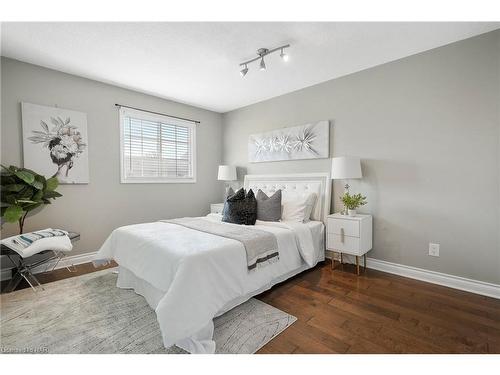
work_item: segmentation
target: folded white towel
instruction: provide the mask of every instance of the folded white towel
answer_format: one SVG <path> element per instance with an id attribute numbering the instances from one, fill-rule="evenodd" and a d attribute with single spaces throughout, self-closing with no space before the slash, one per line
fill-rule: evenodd
<path id="1" fill-rule="evenodd" d="M 47 229 L 43 230 L 26 233 L 24 233 L 14 237 L 12 241 L 17 245 L 22 248 L 26 248 L 35 242 L 43 238 L 62 236 L 68 235 L 68 232 L 64 231 L 65 230 L 47 228 Z"/>
<path id="2" fill-rule="evenodd" d="M 73 247 L 71 241 L 67 235 L 59 235 L 61 236 L 56 236 L 37 239 L 31 243 L 32 244 L 26 247 L 20 245 L 18 240 L 20 236 L 14 236 L 3 239 L 1 243 L 6 246 L 17 252 L 21 257 L 26 258 L 34 255 L 46 250 L 53 250 L 58 251 L 67 252 L 71 251 Z M 49 228 L 44 231 L 50 231 L 53 229 Z"/>

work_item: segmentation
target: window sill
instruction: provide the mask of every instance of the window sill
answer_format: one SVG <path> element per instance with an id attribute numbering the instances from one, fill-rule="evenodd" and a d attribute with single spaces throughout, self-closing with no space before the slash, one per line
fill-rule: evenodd
<path id="1" fill-rule="evenodd" d="M 157 179 L 149 180 L 143 179 L 145 180 L 125 180 L 121 179 L 121 184 L 187 184 L 196 183 L 196 179 L 177 179 L 159 180 Z"/>

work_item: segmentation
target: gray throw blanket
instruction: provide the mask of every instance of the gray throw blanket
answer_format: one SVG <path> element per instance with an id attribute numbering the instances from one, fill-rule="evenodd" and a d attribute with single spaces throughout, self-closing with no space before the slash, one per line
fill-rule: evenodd
<path id="1" fill-rule="evenodd" d="M 236 240 L 242 243 L 246 251 L 247 259 L 247 266 L 249 270 L 255 269 L 257 266 L 261 266 L 267 263 L 271 260 L 278 260 L 279 256 L 277 240 L 274 234 L 247 226 L 223 223 L 197 218 L 191 218 L 183 218 L 168 220 L 161 220 L 164 222 L 183 226 L 192 229 Z"/>

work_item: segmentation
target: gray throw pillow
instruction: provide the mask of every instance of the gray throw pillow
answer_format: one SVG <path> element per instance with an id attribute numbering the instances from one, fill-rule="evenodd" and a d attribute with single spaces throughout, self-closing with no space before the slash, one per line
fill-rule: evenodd
<path id="1" fill-rule="evenodd" d="M 271 197 L 268 197 L 263 191 L 259 189 L 256 197 L 257 201 L 257 220 L 268 221 L 272 221 L 276 222 L 281 220 L 281 207 L 282 195 L 281 190 L 277 190 Z"/>

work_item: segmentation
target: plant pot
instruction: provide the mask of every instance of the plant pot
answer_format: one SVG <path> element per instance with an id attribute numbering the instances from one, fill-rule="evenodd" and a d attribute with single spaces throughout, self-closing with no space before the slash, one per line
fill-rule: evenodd
<path id="1" fill-rule="evenodd" d="M 357 212 L 356 209 L 348 209 L 348 215 L 352 217 L 356 216 Z"/>

